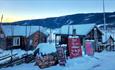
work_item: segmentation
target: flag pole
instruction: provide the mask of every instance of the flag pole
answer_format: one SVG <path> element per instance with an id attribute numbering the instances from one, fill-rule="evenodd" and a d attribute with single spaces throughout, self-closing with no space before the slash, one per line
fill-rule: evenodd
<path id="1" fill-rule="evenodd" d="M 2 13 L 1 20 L 1 24 L 3 20 L 3 15 Z"/>
<path id="2" fill-rule="evenodd" d="M 2 26 L 3 16 L 3 15 L 2 13 L 0 24 L 0 28 Z"/>

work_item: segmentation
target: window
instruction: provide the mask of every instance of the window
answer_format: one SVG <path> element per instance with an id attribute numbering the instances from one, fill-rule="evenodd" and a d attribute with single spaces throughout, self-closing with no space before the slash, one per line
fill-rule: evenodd
<path id="1" fill-rule="evenodd" d="M 13 40 L 13 46 L 20 46 L 20 37 L 14 37 Z"/>

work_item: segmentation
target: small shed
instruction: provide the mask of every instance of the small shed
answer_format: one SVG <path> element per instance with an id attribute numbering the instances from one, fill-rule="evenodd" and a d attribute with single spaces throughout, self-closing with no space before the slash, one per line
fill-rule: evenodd
<path id="1" fill-rule="evenodd" d="M 114 41 L 115 41 L 113 36 L 109 33 L 105 34 L 107 35 L 103 35 L 103 44 L 105 45 L 105 49 L 108 50 L 114 50 L 115 49 L 114 45 Z"/>

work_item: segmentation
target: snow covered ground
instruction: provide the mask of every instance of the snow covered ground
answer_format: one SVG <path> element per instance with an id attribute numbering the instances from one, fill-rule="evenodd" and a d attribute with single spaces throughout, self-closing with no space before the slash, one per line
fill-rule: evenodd
<path id="1" fill-rule="evenodd" d="M 4 50 L 0 50 L 0 60 L 0 64 L 6 63 L 6 62 L 11 60 L 11 58 L 10 57 L 6 59 L 2 60 L 1 59 L 3 59 L 5 57 L 11 56 L 11 50 L 6 50 L 8 51 Z M 27 54 L 28 53 L 29 54 L 33 54 L 33 51 L 29 51 L 27 52 L 23 50 L 19 49 L 15 49 L 12 51 L 12 55 L 16 55 L 12 57 L 15 58 L 21 58 Z"/>
<path id="2" fill-rule="evenodd" d="M 105 51 L 101 53 L 95 53 L 95 56 L 93 57 L 85 56 L 77 58 L 72 59 L 68 59 L 65 67 L 57 65 L 58 66 L 53 66 L 48 68 L 42 69 L 45 70 L 115 70 L 114 64 L 115 66 L 115 59 L 114 61 L 115 57 L 115 52 L 105 52 Z M 39 70 L 41 69 L 37 66 L 34 66 L 34 63 L 29 63 L 31 64 L 24 64 L 16 66 L 5 68 L 0 69 L 1 70 Z"/>

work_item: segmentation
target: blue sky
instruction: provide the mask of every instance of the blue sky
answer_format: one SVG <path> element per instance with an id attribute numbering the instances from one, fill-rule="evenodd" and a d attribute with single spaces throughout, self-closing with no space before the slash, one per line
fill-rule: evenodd
<path id="1" fill-rule="evenodd" d="M 72 14 L 83 13 L 87 13 L 102 12 L 103 10 L 102 5 L 103 7 L 102 3 L 103 5 L 103 0 L 0 0 L 0 16 L 3 12 L 4 16 L 4 22 L 9 22 L 21 20 L 30 19 L 36 19 L 43 18 L 52 17 L 56 17 L 66 15 Z M 115 11 L 115 0 L 105 0 L 105 4 L 106 12 Z"/>

